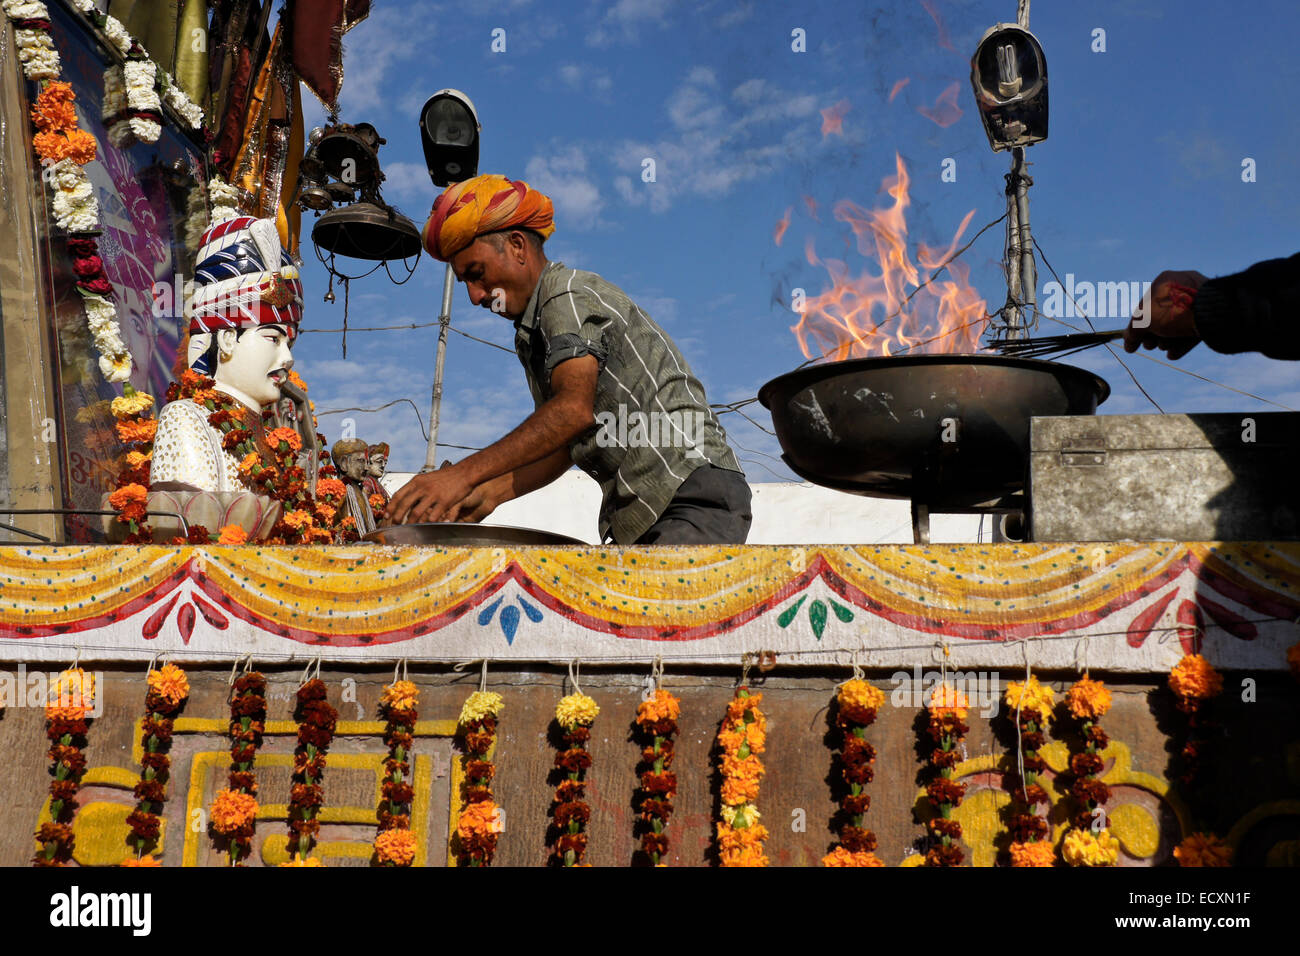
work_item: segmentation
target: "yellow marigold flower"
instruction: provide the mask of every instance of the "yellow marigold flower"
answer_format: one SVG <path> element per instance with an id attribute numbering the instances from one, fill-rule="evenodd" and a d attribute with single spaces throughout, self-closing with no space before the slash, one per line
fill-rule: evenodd
<path id="1" fill-rule="evenodd" d="M 749 803 L 743 803 L 734 806 L 723 803 L 720 808 L 720 815 L 728 826 L 736 827 L 736 816 L 740 816 L 744 824 L 742 828 L 752 826 L 761 819 L 761 814 L 755 806 Z"/>
<path id="2" fill-rule="evenodd" d="M 1226 867 L 1231 865 L 1232 849 L 1212 833 L 1194 833 L 1187 836 L 1173 852 L 1181 867 Z"/>
<path id="3" fill-rule="evenodd" d="M 139 858 L 132 857 L 125 860 L 119 865 L 122 867 L 161 867 L 162 863 L 157 857 L 147 855 Z"/>
<path id="4" fill-rule="evenodd" d="M 1177 695 L 1186 699 L 1206 699 L 1214 697 L 1222 692 L 1222 676 L 1204 657 L 1198 654 L 1184 656 L 1171 672 L 1168 679 L 1169 686 Z"/>
<path id="5" fill-rule="evenodd" d="M 182 669 L 169 662 L 160 669 L 151 671 L 147 674 L 147 682 L 149 689 L 157 694 L 173 705 L 177 705 L 188 697 L 190 690 L 189 682 L 186 674 Z"/>
<path id="6" fill-rule="evenodd" d="M 1052 844 L 1046 840 L 1027 843 L 1011 843 L 1010 850 L 1013 866 L 1020 867 L 1049 867 L 1055 864 L 1055 854 Z"/>
<path id="7" fill-rule="evenodd" d="M 563 697 L 557 705 L 555 716 L 558 723 L 564 728 L 571 731 L 580 725 L 590 725 L 599 713 L 599 708 L 593 699 L 581 693 L 575 693 Z"/>
<path id="8" fill-rule="evenodd" d="M 235 832 L 252 822 L 258 809 L 258 803 L 254 797 L 241 791 L 222 789 L 215 797 L 210 813 L 213 827 L 218 833 L 227 834 Z"/>
<path id="9" fill-rule="evenodd" d="M 503 829 L 497 805 L 491 800 L 470 802 L 460 814 L 457 829 L 463 840 L 468 840 L 472 837 L 486 834 L 501 833 Z"/>
<path id="10" fill-rule="evenodd" d="M 247 532 L 241 527 L 237 525 L 227 525 L 220 529 L 218 543 L 220 545 L 241 545 L 247 543 L 248 539 Z"/>
<path id="11" fill-rule="evenodd" d="M 414 683 L 408 680 L 399 680 L 386 687 L 381 696 L 381 704 L 393 709 L 403 711 L 417 708 L 419 696 L 418 689 Z"/>
<path id="12" fill-rule="evenodd" d="M 874 853 L 862 851 L 850 851 L 841 846 L 837 846 L 833 851 L 822 859 L 821 865 L 825 867 L 884 867 L 885 865 Z"/>
<path id="13" fill-rule="evenodd" d="M 152 459 L 152 454 L 146 454 L 136 451 L 129 451 L 125 457 L 126 465 L 131 469 L 136 469 Z"/>
<path id="14" fill-rule="evenodd" d="M 951 716 L 963 721 L 967 716 L 968 700 L 965 693 L 945 682 L 933 689 L 927 707 L 932 719 L 941 718 Z"/>
<path id="15" fill-rule="evenodd" d="M 680 701 L 665 689 L 657 689 L 651 698 L 640 703 L 637 709 L 636 722 L 640 724 L 650 724 L 665 720 L 677 720 L 680 714 Z"/>
<path id="16" fill-rule="evenodd" d="M 1072 829 L 1066 833 L 1062 846 L 1062 856 L 1067 863 L 1073 866 L 1110 866 L 1117 864 L 1119 849 L 1118 840 L 1112 836 L 1106 828 L 1095 834 L 1090 830 Z"/>
<path id="17" fill-rule="evenodd" d="M 1054 704 L 1054 694 L 1050 687 L 1040 683 L 1032 674 L 1027 682 L 1009 682 L 1004 697 L 1006 705 L 1012 712 L 1031 713 L 1037 716 L 1039 724 L 1045 725 L 1050 721 Z"/>
<path id="18" fill-rule="evenodd" d="M 1092 680 L 1086 675 L 1070 687 L 1066 694 L 1066 703 L 1072 715 L 1079 719 L 1093 721 L 1100 719 L 1109 710 L 1112 700 L 1112 695 L 1102 682 Z"/>
<path id="19" fill-rule="evenodd" d="M 154 400 L 151 395 L 141 392 L 136 392 L 129 396 L 114 397 L 110 405 L 110 411 L 115 418 L 122 419 L 138 414 L 154 406 Z"/>
<path id="20" fill-rule="evenodd" d="M 490 717 L 495 717 L 503 709 L 504 701 L 500 694 L 494 692 L 476 691 L 469 696 L 463 705 L 459 718 L 459 723 L 463 725 Z"/>
<path id="21" fill-rule="evenodd" d="M 850 707 L 860 710 L 876 711 L 884 704 L 885 696 L 883 692 L 868 682 L 863 680 L 854 679 L 841 684 L 837 695 L 841 707 Z"/>
<path id="22" fill-rule="evenodd" d="M 80 668 L 73 668 L 61 673 L 49 691 L 49 703 L 45 708 L 47 719 L 80 719 L 94 707 L 95 695 L 95 677 Z"/>
<path id="23" fill-rule="evenodd" d="M 324 867 L 323 861 L 315 857 L 300 858 L 296 856 L 289 861 L 278 865 L 281 867 Z"/>
<path id="24" fill-rule="evenodd" d="M 381 862 L 395 864 L 401 866 L 408 866 L 413 862 L 416 850 L 416 844 L 414 836 L 410 830 L 404 829 L 389 829 L 379 834 L 375 840 L 376 855 Z"/>

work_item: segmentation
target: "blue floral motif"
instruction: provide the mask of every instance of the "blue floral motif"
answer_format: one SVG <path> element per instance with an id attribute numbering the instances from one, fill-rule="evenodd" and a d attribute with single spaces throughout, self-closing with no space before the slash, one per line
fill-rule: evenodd
<path id="1" fill-rule="evenodd" d="M 509 645 L 513 645 L 513 641 L 521 619 L 520 606 L 528 619 L 534 623 L 540 623 L 543 619 L 543 611 L 521 597 L 517 597 L 520 608 L 511 603 L 502 607 L 505 598 L 499 598 L 480 612 L 476 622 L 481 626 L 487 626 L 492 620 L 498 609 L 502 608 L 498 621 L 501 630 Z"/>

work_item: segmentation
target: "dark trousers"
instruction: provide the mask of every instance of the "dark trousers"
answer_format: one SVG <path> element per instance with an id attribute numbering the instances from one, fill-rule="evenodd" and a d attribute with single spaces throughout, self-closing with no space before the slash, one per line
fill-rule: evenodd
<path id="1" fill-rule="evenodd" d="M 743 474 L 707 464 L 698 468 L 687 477 L 657 521 L 634 543 L 665 545 L 724 544 L 744 544 L 752 522 L 751 492 Z"/>

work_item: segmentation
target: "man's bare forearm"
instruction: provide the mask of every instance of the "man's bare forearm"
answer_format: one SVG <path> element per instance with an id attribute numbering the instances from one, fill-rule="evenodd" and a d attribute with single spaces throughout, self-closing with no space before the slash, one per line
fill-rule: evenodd
<path id="1" fill-rule="evenodd" d="M 515 487 L 521 487 L 519 472 L 524 471 L 525 484 L 548 474 L 548 469 L 556 466 L 555 457 L 562 451 L 567 459 L 569 443 L 595 424 L 591 411 L 578 404 L 553 399 L 540 407 L 514 430 L 492 445 L 458 463 L 470 484 L 477 485 L 510 473 L 515 473 Z M 533 490 L 557 476 L 557 471 L 544 481 L 526 490 Z"/>
<path id="2" fill-rule="evenodd" d="M 517 498 L 536 490 L 549 484 L 570 468 L 573 464 L 567 444 L 556 450 L 546 457 L 530 464 L 514 470 L 509 477 L 512 479 L 510 488 L 511 498 Z"/>

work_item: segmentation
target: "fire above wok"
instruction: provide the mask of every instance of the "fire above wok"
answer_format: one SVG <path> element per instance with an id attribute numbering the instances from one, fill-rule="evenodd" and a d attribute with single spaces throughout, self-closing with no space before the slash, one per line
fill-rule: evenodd
<path id="1" fill-rule="evenodd" d="M 932 510 L 976 508 L 1023 489 L 1027 470 L 1030 417 L 1091 414 L 1111 393 L 1107 382 L 1090 372 L 1064 364 L 981 354 L 955 354 L 856 359 L 813 366 L 777 377 L 760 388 L 759 400 L 770 410 L 786 464 L 797 474 L 813 483 L 854 494 L 909 499 Z"/>

